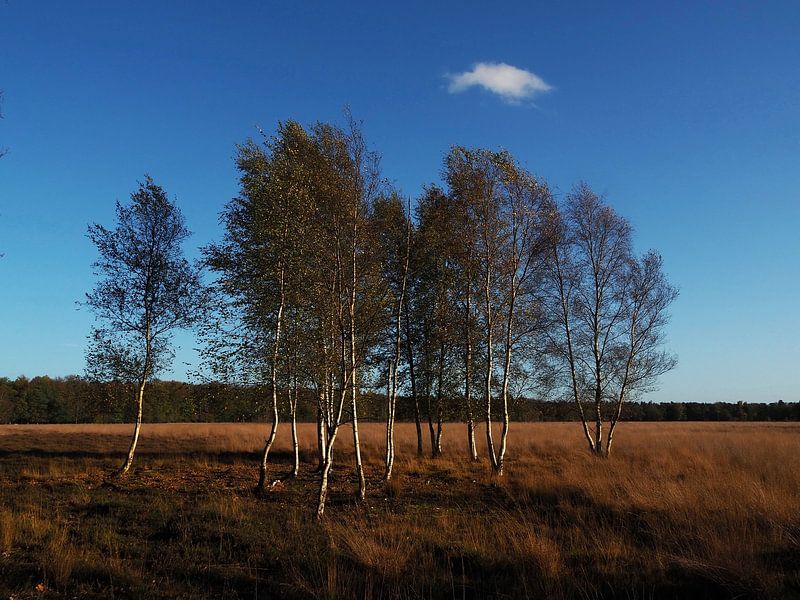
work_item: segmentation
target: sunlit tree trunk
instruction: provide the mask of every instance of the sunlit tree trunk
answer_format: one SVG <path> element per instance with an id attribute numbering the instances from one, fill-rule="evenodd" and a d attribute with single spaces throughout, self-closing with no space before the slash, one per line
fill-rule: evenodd
<path id="1" fill-rule="evenodd" d="M 270 369 L 271 374 L 272 400 L 272 405 L 273 419 L 269 436 L 266 441 L 262 454 L 260 465 L 259 474 L 258 490 L 263 490 L 266 482 L 266 474 L 268 457 L 271 449 L 276 437 L 279 419 L 278 406 L 277 375 L 277 364 L 278 360 L 282 327 L 283 315 L 285 304 L 285 275 L 283 265 L 279 269 L 279 287 L 280 299 L 276 317 L 272 358 Z"/>
<path id="2" fill-rule="evenodd" d="M 497 457 L 493 440 L 492 421 L 492 375 L 494 367 L 493 358 L 493 330 L 494 326 L 492 313 L 491 290 L 491 257 L 488 251 L 488 243 L 487 245 L 486 268 L 486 276 L 484 286 L 486 322 L 487 353 L 484 382 L 485 406 L 485 415 L 487 446 L 487 450 L 493 471 L 497 469 Z"/>
<path id="3" fill-rule="evenodd" d="M 426 405 L 426 414 L 429 433 L 432 457 L 436 457 L 436 436 L 434 424 L 434 413 L 432 393 L 432 381 L 431 350 L 430 346 L 431 342 L 429 328 L 429 323 L 426 315 L 424 319 L 423 332 L 423 371 L 425 375 L 424 380 L 424 394 Z"/>
<path id="4" fill-rule="evenodd" d="M 530 262 L 524 258 L 528 251 L 528 242 L 527 229 L 525 228 L 526 216 L 523 209 L 518 212 L 517 207 L 512 207 L 511 224 L 512 231 L 511 240 L 511 261 L 510 268 L 508 309 L 506 323 L 502 389 L 502 427 L 500 447 L 497 463 L 496 472 L 500 477 L 503 473 L 509 428 L 509 409 L 508 395 L 513 345 L 513 332 L 517 295 L 519 291 L 519 279 L 524 279 Z M 521 270 L 519 265 L 524 261 L 523 267 Z"/>
<path id="5" fill-rule="evenodd" d="M 599 326 L 597 322 L 597 312 L 595 312 L 593 351 L 595 359 L 595 381 L 594 394 L 595 426 L 594 451 L 599 455 L 603 454 L 602 403 L 603 381 L 601 360 L 599 346 Z"/>
<path id="6" fill-rule="evenodd" d="M 580 417 L 583 431 L 591 452 L 595 451 L 595 444 L 589 429 L 588 422 L 580 397 L 580 392 L 578 384 L 574 351 L 570 313 L 570 303 L 572 299 L 570 284 L 566 279 L 558 248 L 558 240 L 553 242 L 553 263 L 555 270 L 556 285 L 558 289 L 561 325 L 564 329 L 566 345 L 566 351 L 570 374 L 571 389 L 574 401 Z"/>
<path id="7" fill-rule="evenodd" d="M 512 288 L 506 325 L 505 354 L 504 358 L 502 388 L 502 426 L 500 446 L 497 463 L 495 469 L 498 475 L 502 476 L 507 445 L 509 426 L 508 394 L 511 360 L 512 356 L 512 339 L 514 307 L 516 299 L 516 279 L 512 276 Z"/>
<path id="8" fill-rule="evenodd" d="M 443 388 L 444 358 L 445 353 L 444 342 L 440 340 L 438 368 L 437 373 L 436 411 L 437 415 L 436 432 L 433 441 L 433 447 L 435 450 L 431 453 L 434 458 L 442 455 L 443 412 L 443 405 L 444 401 Z"/>
<path id="9" fill-rule="evenodd" d="M 359 481 L 358 498 L 363 501 L 366 494 L 366 484 L 363 467 L 359 435 L 357 408 L 357 389 L 358 385 L 357 376 L 356 327 L 355 319 L 357 275 L 357 252 L 356 254 L 358 230 L 357 226 L 358 214 L 356 209 L 353 215 L 353 234 L 351 254 L 351 263 L 352 273 L 349 310 L 350 336 L 351 399 L 353 440 L 357 475 Z"/>
<path id="10" fill-rule="evenodd" d="M 465 365 L 465 403 L 467 427 L 468 450 L 472 461 L 477 461 L 478 457 L 475 436 L 475 428 L 472 401 L 472 381 L 473 351 L 471 299 L 471 278 L 468 274 L 466 296 L 466 329 L 465 334 L 466 342 Z M 470 253 L 469 261 L 472 258 Z"/>
<path id="11" fill-rule="evenodd" d="M 139 438 L 141 428 L 143 412 L 143 401 L 146 384 L 148 378 L 151 358 L 151 339 L 149 319 L 149 309 L 145 317 L 148 321 L 145 332 L 145 361 L 141 378 L 139 382 L 137 397 L 137 415 L 131 442 L 126 459 L 121 468 L 117 471 L 116 475 L 121 477 L 126 474 L 131 468 Z"/>
<path id="12" fill-rule="evenodd" d="M 347 371 L 347 366 L 344 335 L 342 332 L 340 351 L 341 355 L 340 366 L 340 388 L 336 393 L 338 406 L 334 405 L 334 386 L 331 379 L 329 398 L 330 403 L 327 407 L 325 418 L 327 440 L 323 468 L 321 474 L 320 485 L 316 515 L 319 520 L 323 517 L 328 493 L 330 472 L 333 464 L 333 449 L 340 425 L 345 401 L 348 397 L 349 383 L 349 378 L 353 371 Z M 329 376 L 333 378 L 333 372 Z"/>
<path id="13" fill-rule="evenodd" d="M 384 479 L 387 480 L 391 479 L 394 461 L 394 409 L 396 397 L 393 397 L 393 373 L 392 362 L 390 361 L 387 368 L 387 413 L 386 436 L 386 445 L 385 468 Z"/>
<path id="14" fill-rule="evenodd" d="M 125 462 L 118 472 L 118 475 L 125 475 L 129 470 L 132 464 L 139 437 L 142 422 L 143 406 L 143 400 L 146 382 L 144 378 L 143 378 L 138 387 L 137 400 L 137 414 L 134 431 L 128 453 Z"/>
<path id="15" fill-rule="evenodd" d="M 394 445 L 394 431 L 396 407 L 398 390 L 398 372 L 401 358 L 402 318 L 408 276 L 410 257 L 411 229 L 410 201 L 409 199 L 405 246 L 405 256 L 402 271 L 401 287 L 397 302 L 395 317 L 394 357 L 389 361 L 387 384 L 387 444 L 385 480 L 391 479 L 394 461 L 395 450 Z"/>
<path id="16" fill-rule="evenodd" d="M 297 414 L 298 388 L 297 375 L 295 371 L 292 378 L 291 395 L 290 399 L 291 421 L 293 456 L 293 467 L 289 477 L 295 478 L 299 473 L 300 462 L 299 451 L 299 447 L 297 427 Z"/>
<path id="17" fill-rule="evenodd" d="M 329 486 L 329 478 L 331 469 L 333 462 L 333 449 L 339 426 L 339 420 L 341 416 L 341 408 L 343 404 L 346 390 L 341 397 L 339 415 L 335 423 L 331 424 L 327 432 L 328 437 L 323 468 L 321 475 L 318 503 L 316 514 L 318 519 L 323 518 Z"/>
<path id="18" fill-rule="evenodd" d="M 419 401 L 417 391 L 417 386 L 411 334 L 409 311 L 407 310 L 405 314 L 406 346 L 407 359 L 409 367 L 409 374 L 414 413 L 417 441 L 417 455 L 420 456 L 424 453 L 423 443 L 423 439 Z"/>
<path id="19" fill-rule="evenodd" d="M 425 396 L 426 398 L 427 417 L 430 440 L 431 448 L 431 456 L 435 458 L 437 454 L 436 449 L 436 432 L 434 424 L 434 409 L 432 401 L 432 395 L 429 388 Z M 425 385 L 427 389 L 429 386 Z"/>

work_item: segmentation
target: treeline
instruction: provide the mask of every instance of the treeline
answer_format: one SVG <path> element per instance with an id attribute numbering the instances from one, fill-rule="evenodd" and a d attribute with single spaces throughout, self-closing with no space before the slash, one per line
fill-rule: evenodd
<path id="1" fill-rule="evenodd" d="M 55 423 L 128 423 L 135 418 L 134 388 L 118 382 L 105 383 L 74 376 L 59 378 L 41 376 L 32 378 L 20 377 L 14 380 L 0 378 L 0 424 Z M 150 389 L 143 417 L 148 422 L 260 422 L 269 418 L 271 392 L 267 388 L 218 383 L 191 383 L 175 381 L 154 381 Z M 627 405 L 627 421 L 800 421 L 800 402 L 752 403 L 743 402 L 689 403 L 674 402 L 662 403 L 630 401 Z M 510 404 L 510 418 L 514 421 L 578 421 L 580 417 L 574 403 L 565 401 L 538 400 L 527 398 L 514 398 Z M 362 420 L 384 422 L 387 415 L 385 397 L 376 393 L 365 393 L 361 400 Z M 300 390 L 296 417 L 303 422 L 316 422 L 315 396 L 312 390 Z M 410 397 L 401 397 L 396 415 L 397 421 L 414 422 L 414 414 Z M 448 407 L 446 421 L 458 421 L 458 398 L 450 398 L 445 403 Z M 280 418 L 285 419 L 290 415 L 290 407 L 279 402 Z"/>
<path id="2" fill-rule="evenodd" d="M 136 417 L 135 389 L 133 385 L 117 381 L 105 382 L 74 376 L 55 378 L 41 376 L 32 378 L 20 377 L 14 380 L 0 378 L 0 423 L 131 423 Z M 257 421 L 264 418 L 264 392 L 256 388 L 218 383 L 193 384 L 184 382 L 154 380 L 148 391 L 148 402 L 144 405 L 143 416 L 147 422 L 242 422 Z"/>

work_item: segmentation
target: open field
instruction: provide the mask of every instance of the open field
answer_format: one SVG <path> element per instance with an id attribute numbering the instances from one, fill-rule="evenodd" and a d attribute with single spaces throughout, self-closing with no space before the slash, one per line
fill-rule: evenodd
<path id="1" fill-rule="evenodd" d="M 395 481 L 382 484 L 383 433 L 381 424 L 365 424 L 362 435 L 368 479 L 367 503 L 355 503 L 349 428 L 340 431 L 329 505 L 324 523 L 315 522 L 314 425 L 300 425 L 304 467 L 300 479 L 276 485 L 263 497 L 254 496 L 257 454 L 268 427 L 263 424 L 144 425 L 134 471 L 122 482 L 103 483 L 125 452 L 131 427 L 112 425 L 0 426 L 0 598 L 94 597 L 355 598 L 436 598 L 491 597 L 570 598 L 800 597 L 800 424 L 624 423 L 617 433 L 615 455 L 607 461 L 588 455 L 577 423 L 513 424 L 506 477 L 493 479 L 486 463 L 468 463 L 462 425 L 446 424 L 444 458 L 417 460 L 413 425 L 399 423 Z M 281 428 L 271 473 L 280 478 L 289 462 L 289 428 Z"/>

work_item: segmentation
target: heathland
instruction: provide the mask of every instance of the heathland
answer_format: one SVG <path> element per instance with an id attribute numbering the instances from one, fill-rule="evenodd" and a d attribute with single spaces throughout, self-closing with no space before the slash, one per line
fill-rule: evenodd
<path id="1" fill-rule="evenodd" d="M 604 459 L 588 453 L 578 423 L 515 423 L 505 476 L 496 477 L 487 462 L 470 462 L 463 425 L 445 424 L 444 454 L 435 459 L 417 457 L 414 424 L 397 424 L 395 474 L 390 483 L 382 483 L 385 425 L 363 423 L 361 433 L 367 483 L 366 502 L 357 502 L 350 431 L 341 431 L 325 520 L 314 518 L 318 488 L 315 424 L 300 424 L 303 465 L 297 480 L 284 479 L 292 463 L 288 429 L 279 433 L 269 466 L 270 481 L 282 480 L 256 495 L 259 454 L 268 424 L 143 424 L 139 459 L 125 479 L 109 479 L 127 448 L 131 428 L 123 425 L 24 425 L 0 427 L 0 594 L 4 598 L 92 597 L 345 598 L 581 598 L 800 597 L 800 424 L 703 423 L 630 423 L 620 430 L 615 455 Z"/>

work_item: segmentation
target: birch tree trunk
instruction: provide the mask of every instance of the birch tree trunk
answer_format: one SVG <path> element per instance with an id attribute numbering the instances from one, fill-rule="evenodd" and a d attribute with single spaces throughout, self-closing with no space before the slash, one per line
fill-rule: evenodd
<path id="1" fill-rule="evenodd" d="M 300 460 L 299 457 L 299 446 L 297 428 L 297 411 L 298 391 L 297 376 L 294 372 L 293 377 L 290 402 L 291 418 L 292 443 L 293 449 L 293 468 L 290 474 L 290 478 L 296 478 L 299 473 Z"/>
<path id="2" fill-rule="evenodd" d="M 333 372 L 326 373 L 324 414 L 323 415 L 326 440 L 325 448 L 323 452 L 323 462 L 321 473 L 318 503 L 316 514 L 318 520 L 322 519 L 328 492 L 329 477 L 333 462 L 333 449 L 336 437 L 340 426 L 342 413 L 348 390 L 348 375 L 345 355 L 344 334 L 342 327 L 342 321 L 340 318 L 340 333 L 341 337 L 340 356 L 340 388 L 338 394 L 338 410 L 334 410 L 334 393 Z M 336 335 L 331 332 L 332 340 Z M 331 343 L 331 349 L 335 345 Z"/>
<path id="3" fill-rule="evenodd" d="M 493 438 L 492 425 L 492 374 L 494 366 L 493 361 L 493 322 L 491 302 L 491 272 L 490 263 L 491 257 L 487 255 L 485 290 L 486 318 L 487 353 L 484 395 L 485 393 L 485 417 L 486 427 L 487 449 L 492 469 L 496 470 L 498 465 Z"/>
<path id="4" fill-rule="evenodd" d="M 318 503 L 316 514 L 318 520 L 323 518 L 328 491 L 329 476 L 333 461 L 333 448 L 336 436 L 338 432 L 338 425 L 328 431 L 328 440 L 325 455 L 323 470 L 322 470 Z"/>
<path id="5" fill-rule="evenodd" d="M 362 460 L 359 435 L 357 409 L 357 365 L 355 313 L 356 309 L 357 263 L 357 256 L 356 252 L 358 231 L 357 224 L 358 214 L 356 209 L 353 216 L 354 221 L 351 259 L 352 267 L 352 274 L 349 309 L 350 331 L 350 364 L 351 372 L 350 376 L 352 405 L 352 420 L 353 440 L 357 475 L 359 480 L 358 499 L 364 501 L 366 493 L 366 485 Z"/>
<path id="6" fill-rule="evenodd" d="M 428 388 L 426 395 L 427 418 L 431 448 L 431 457 L 434 458 L 437 456 L 436 451 L 436 434 L 434 424 L 433 410 L 431 390 Z"/>
<path id="7" fill-rule="evenodd" d="M 257 491 L 263 491 L 266 483 L 266 475 L 268 456 L 276 437 L 279 418 L 278 407 L 277 384 L 277 364 L 279 352 L 284 306 L 285 308 L 285 274 L 283 266 L 280 266 L 279 274 L 280 301 L 276 316 L 276 322 L 275 326 L 271 368 L 272 404 L 273 419 L 269 436 L 266 441 L 262 454 L 259 472 L 259 481 L 257 487 Z"/>
<path id="8" fill-rule="evenodd" d="M 608 457 L 611 455 L 612 444 L 613 440 L 613 436 L 619 417 L 621 410 L 622 403 L 619 403 L 617 409 L 616 414 L 612 421 L 611 421 L 607 437 L 605 452 L 605 456 Z"/>
<path id="9" fill-rule="evenodd" d="M 326 448 L 326 431 L 323 422 L 322 405 L 327 402 L 325 387 L 327 382 L 323 382 L 320 391 L 319 403 L 317 413 L 317 436 L 318 458 L 318 466 L 316 470 L 317 472 L 321 472 L 324 467 Z"/>
<path id="10" fill-rule="evenodd" d="M 392 381 L 393 377 L 391 360 L 387 369 L 387 414 L 386 437 L 386 446 L 385 469 L 384 479 L 387 481 L 391 479 L 394 460 L 394 402 Z"/>
<path id="11" fill-rule="evenodd" d="M 437 425 L 435 442 L 436 446 L 436 457 L 441 456 L 443 453 L 442 441 L 443 431 L 443 411 L 442 406 L 440 403 L 437 409 Z"/>
<path id="12" fill-rule="evenodd" d="M 611 420 L 606 443 L 605 456 L 610 457 L 613 439 L 613 434 L 621 415 L 622 406 L 624 401 L 629 379 L 631 372 L 631 368 L 636 350 L 636 326 L 637 312 L 634 310 L 630 332 L 630 343 L 623 377 L 621 383 L 614 414 Z"/>
<path id="13" fill-rule="evenodd" d="M 259 479 L 257 487 L 257 490 L 262 491 L 264 490 L 266 481 L 266 474 L 268 458 L 271 449 L 276 437 L 278 425 L 278 417 L 277 395 L 275 391 L 273 391 L 272 405 L 273 417 L 270 433 L 267 439 L 262 453 L 259 471 Z M 274 386 L 272 390 L 276 390 Z"/>
<path id="14" fill-rule="evenodd" d="M 351 385 L 351 391 L 352 405 L 351 403 L 353 421 L 352 424 L 354 449 L 356 466 L 356 470 L 359 482 L 358 495 L 359 500 L 364 500 L 366 492 L 366 484 L 361 453 L 357 412 L 357 396 L 356 383 L 354 380 Z M 356 375 L 355 369 L 353 371 L 353 379 Z"/>
<path id="15" fill-rule="evenodd" d="M 595 432 L 594 449 L 596 454 L 602 455 L 602 402 L 603 382 L 602 375 L 603 371 L 601 358 L 600 345 L 600 334 L 599 313 L 602 300 L 600 287 L 597 283 L 598 275 L 596 270 L 594 274 L 595 286 L 595 302 L 593 314 L 592 328 L 593 342 L 592 349 L 595 361 L 594 368 L 595 387 L 594 392 L 595 426 Z"/>
<path id="16" fill-rule="evenodd" d="M 420 409 L 417 388 L 415 365 L 411 340 L 411 335 L 409 311 L 407 309 L 405 315 L 406 349 L 407 359 L 409 366 L 409 375 L 411 386 L 411 392 L 413 404 L 417 441 L 417 455 L 422 456 L 424 452 Z"/>
<path id="17" fill-rule="evenodd" d="M 438 457 L 442 455 L 442 445 L 441 441 L 443 429 L 443 404 L 444 400 L 443 393 L 443 381 L 444 359 L 445 350 L 444 349 L 444 342 L 440 340 L 440 346 L 437 379 L 437 395 L 436 404 L 437 420 L 436 433 L 433 442 L 434 452 L 432 452 L 432 457 Z"/>
<path id="18" fill-rule="evenodd" d="M 401 286 L 396 308 L 395 323 L 394 355 L 388 365 L 387 392 L 388 397 L 387 416 L 387 446 L 385 480 L 391 479 L 394 461 L 395 450 L 394 445 L 394 431 L 398 386 L 398 372 L 401 358 L 402 326 L 402 316 L 406 291 L 410 259 L 411 229 L 411 208 L 409 197 L 405 246 L 405 257 L 402 272 Z"/>
<path id="19" fill-rule="evenodd" d="M 530 254 L 520 270 L 527 248 L 527 229 L 523 226 L 523 230 L 520 235 L 520 219 L 525 220 L 524 214 L 517 215 L 517 208 L 512 208 L 512 238 L 511 245 L 512 253 L 510 271 L 508 312 L 506 321 L 505 350 L 502 387 L 502 427 L 500 447 L 496 471 L 498 476 L 502 476 L 507 445 L 509 422 L 508 393 L 513 346 L 513 327 L 517 296 L 521 282 L 525 279 L 530 263 Z"/>
<path id="20" fill-rule="evenodd" d="M 143 408 L 143 400 L 145 388 L 150 369 L 152 352 L 151 347 L 152 341 L 151 336 L 150 313 L 148 308 L 145 317 L 147 321 L 145 332 L 145 357 L 143 370 L 139 385 L 137 397 L 137 414 L 134 431 L 128 453 L 126 459 L 121 468 L 117 471 L 116 475 L 120 477 L 126 475 L 132 464 L 138 442 L 142 422 Z"/>
<path id="21" fill-rule="evenodd" d="M 603 447 L 602 443 L 603 439 L 602 434 L 602 386 L 601 388 L 602 381 L 599 375 L 595 387 L 594 410 L 595 408 L 595 432 L 594 449 L 596 454 L 602 455 L 603 451 Z"/>
<path id="22" fill-rule="evenodd" d="M 516 283 L 513 281 L 508 317 L 506 325 L 505 355 L 504 360 L 502 388 L 502 416 L 503 422 L 502 427 L 500 447 L 496 468 L 496 472 L 499 476 L 503 475 L 504 462 L 507 446 L 507 441 L 509 426 L 508 393 L 511 360 L 512 356 L 512 326 L 514 306 L 516 297 Z"/>
<path id="23" fill-rule="evenodd" d="M 472 380 L 473 346 L 471 320 L 471 278 L 468 274 L 466 298 L 466 332 L 465 375 L 465 402 L 467 426 L 468 450 L 472 461 L 477 462 L 478 458 L 475 436 L 475 428 L 472 401 Z"/>
<path id="24" fill-rule="evenodd" d="M 347 395 L 347 378 L 343 374 L 342 379 L 342 388 L 339 393 L 338 407 L 335 416 L 332 404 L 325 417 L 326 423 L 327 443 L 325 453 L 324 463 L 321 475 L 317 510 L 316 513 L 318 521 L 323 518 L 328 491 L 329 477 L 333 462 L 333 450 L 335 441 L 339 428 L 344 405 Z M 333 388 L 331 387 L 330 399 L 333 403 Z M 344 347 L 341 352 L 344 353 Z"/>
<path id="25" fill-rule="evenodd" d="M 137 415 L 133 435 L 126 459 L 124 463 L 117 473 L 117 476 L 123 476 L 128 472 L 132 464 L 139 437 L 142 422 L 143 406 L 143 399 L 145 388 L 145 378 L 143 378 L 140 383 L 137 395 Z"/>
<path id="26" fill-rule="evenodd" d="M 580 399 L 580 393 L 578 385 L 572 337 L 570 311 L 569 307 L 571 296 L 568 290 L 557 246 L 553 245 L 553 260 L 556 270 L 556 283 L 558 288 L 561 312 L 561 324 L 564 328 L 566 341 L 567 357 L 570 370 L 571 384 L 574 401 L 578 410 L 585 438 L 589 446 L 590 452 L 595 452 L 595 445 L 590 432 L 583 405 Z"/>
<path id="27" fill-rule="evenodd" d="M 476 463 L 479 459 L 477 449 L 475 434 L 475 423 L 471 403 L 467 405 L 467 426 L 468 448 L 471 460 Z"/>
<path id="28" fill-rule="evenodd" d="M 427 401 L 427 416 L 431 447 L 431 457 L 436 457 L 436 434 L 434 425 L 433 412 L 433 407 L 431 401 L 431 394 L 426 395 Z"/>

